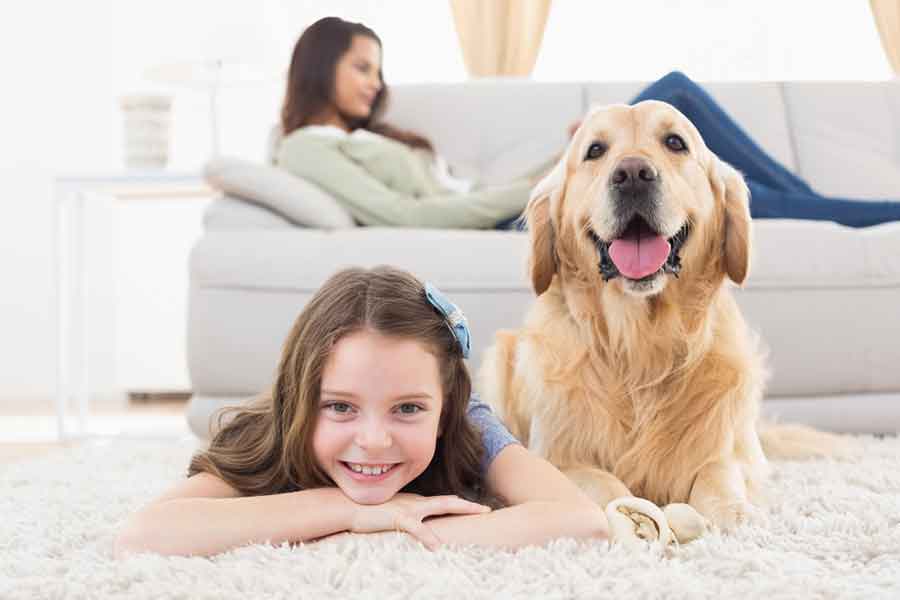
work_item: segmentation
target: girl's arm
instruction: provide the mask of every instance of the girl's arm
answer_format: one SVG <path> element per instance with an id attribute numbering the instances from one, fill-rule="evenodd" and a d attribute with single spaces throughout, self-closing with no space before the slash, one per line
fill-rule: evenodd
<path id="1" fill-rule="evenodd" d="M 114 552 L 116 558 L 134 552 L 150 552 L 169 555 L 211 555 L 249 544 L 266 542 L 273 543 L 309 541 L 344 531 L 364 533 L 395 530 L 408 532 L 431 549 L 441 543 L 424 519 L 436 515 L 481 513 L 490 509 L 454 496 L 423 497 L 412 494 L 399 494 L 382 505 L 359 505 L 352 501 L 338 488 L 321 488 L 273 495 L 242 497 L 234 488 L 212 474 L 202 473 L 188 479 L 132 517 L 115 539 Z"/>
<path id="2" fill-rule="evenodd" d="M 211 555 L 243 545 L 267 541 L 276 544 L 309 540 L 346 530 L 350 527 L 356 505 L 337 488 L 324 488 L 263 496 L 243 497 L 233 488 L 219 478 L 207 473 L 202 473 L 186 479 L 168 493 L 136 513 L 126 524 L 115 540 L 114 553 L 116 557 L 135 552 L 186 555 Z"/>
<path id="3" fill-rule="evenodd" d="M 608 536 L 608 525 L 604 511 L 593 502 L 568 478 L 546 461 L 530 453 L 520 445 L 512 444 L 505 447 L 491 463 L 486 478 L 487 487 L 510 506 L 487 514 L 435 518 L 426 522 L 443 543 L 518 547 L 543 543 L 561 537 L 604 539 Z"/>

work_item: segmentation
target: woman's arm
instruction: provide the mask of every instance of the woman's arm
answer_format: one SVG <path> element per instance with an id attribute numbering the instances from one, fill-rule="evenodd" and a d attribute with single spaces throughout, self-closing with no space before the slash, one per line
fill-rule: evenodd
<path id="1" fill-rule="evenodd" d="M 443 543 L 472 544 L 511 547 L 541 544 L 556 538 L 565 537 L 596 539 L 605 539 L 609 533 L 605 513 L 563 474 L 546 461 L 533 455 L 520 445 L 514 444 L 505 447 L 491 463 L 486 478 L 487 487 L 511 506 L 487 514 L 436 518 L 427 522 Z"/>
<path id="2" fill-rule="evenodd" d="M 335 147 L 346 157 L 361 167 L 392 190 L 399 193 L 419 197 L 440 194 L 442 190 L 431 173 L 431 162 L 422 149 L 417 151 L 400 142 L 374 134 L 368 134 L 358 138 L 352 135 L 346 137 Z"/>
<path id="3" fill-rule="evenodd" d="M 278 166 L 317 185 L 338 199 L 357 221 L 365 225 L 414 227 L 467 228 L 490 228 L 500 221 L 520 215 L 527 202 L 531 185 L 526 181 L 480 190 L 466 194 L 445 194 L 417 197 L 397 192 L 342 153 L 333 140 L 317 138 L 310 135 L 292 134 L 283 141 L 279 152 Z"/>
<path id="4" fill-rule="evenodd" d="M 247 544 L 265 542 L 276 544 L 310 540 L 350 529 L 357 506 L 337 488 L 324 488 L 264 496 L 242 497 L 232 487 L 213 475 L 201 473 L 182 482 L 168 493 L 135 514 L 126 524 L 115 540 L 114 555 L 119 556 L 136 552 L 183 555 L 212 555 Z"/>

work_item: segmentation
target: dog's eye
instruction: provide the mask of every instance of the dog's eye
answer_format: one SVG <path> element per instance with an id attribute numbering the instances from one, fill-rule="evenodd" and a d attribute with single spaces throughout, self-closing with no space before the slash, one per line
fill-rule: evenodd
<path id="1" fill-rule="evenodd" d="M 687 146 L 683 139 L 679 136 L 675 134 L 671 134 L 665 138 L 665 145 L 671 150 L 675 152 L 682 152 L 687 150 Z"/>
<path id="2" fill-rule="evenodd" d="M 589 147 L 585 156 L 585 160 L 593 160 L 601 157 L 605 152 L 607 148 L 604 144 L 597 142 L 593 142 Z"/>

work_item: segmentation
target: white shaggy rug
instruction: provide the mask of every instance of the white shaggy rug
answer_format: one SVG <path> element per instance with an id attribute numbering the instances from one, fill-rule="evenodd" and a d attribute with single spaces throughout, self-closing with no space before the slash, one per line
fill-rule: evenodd
<path id="1" fill-rule="evenodd" d="M 824 461 L 777 463 L 771 485 L 773 501 L 767 526 L 748 526 L 729 536 L 712 535 L 662 555 L 649 550 L 636 553 L 603 542 L 583 543 L 565 540 L 512 552 L 475 548 L 442 549 L 432 554 L 400 534 L 346 535 L 295 548 L 260 545 L 242 548 L 213 558 L 168 558 L 146 555 L 115 562 L 110 555 L 113 533 L 127 515 L 167 487 L 184 472 L 193 444 L 186 442 L 116 441 L 86 445 L 57 455 L 0 467 L 0 599 L 72 598 L 237 598 L 467 598 L 715 598 L 719 599 L 900 598 L 900 440 L 865 438 L 865 458 L 847 464 Z"/>

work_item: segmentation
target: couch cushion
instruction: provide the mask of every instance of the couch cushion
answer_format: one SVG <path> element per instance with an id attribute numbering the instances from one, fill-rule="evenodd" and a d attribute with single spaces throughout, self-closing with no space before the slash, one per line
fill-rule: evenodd
<path id="1" fill-rule="evenodd" d="M 823 82 L 797 82 L 784 84 L 788 113 L 793 128 L 800 173 L 816 190 L 826 195 L 865 199 L 900 199 L 900 82 L 883 82 L 827 83 Z"/>
<path id="2" fill-rule="evenodd" d="M 422 278 L 427 278 L 446 291 L 510 290 L 527 287 L 524 277 L 524 259 L 528 237 L 518 232 L 502 231 L 405 229 L 367 227 L 329 231 L 309 229 L 268 230 L 263 232 L 216 231 L 207 233 L 194 248 L 191 257 L 191 281 L 204 286 L 313 291 L 338 269 L 348 266 L 369 266 L 392 264 L 408 269 Z M 467 268 L 475 262 L 479 268 Z"/>
<path id="3" fill-rule="evenodd" d="M 900 286 L 900 222 L 887 223 L 873 227 L 857 229 L 842 226 L 831 222 L 778 219 L 756 219 L 754 223 L 754 243 L 750 277 L 746 287 L 755 288 L 774 288 L 795 290 L 803 288 L 854 289 L 869 287 Z"/>
<path id="4" fill-rule="evenodd" d="M 807 395 L 827 393 L 883 392 L 900 390 L 900 372 L 894 366 L 900 362 L 900 320 L 896 314 L 900 295 L 900 223 L 891 223 L 864 229 L 854 229 L 820 221 L 756 220 L 755 224 L 753 256 L 750 277 L 736 297 L 752 329 L 760 333 L 765 347 L 769 350 L 773 377 L 768 387 L 770 395 Z"/>
<path id="5" fill-rule="evenodd" d="M 533 170 L 561 152 L 567 142 L 567 126 L 582 116 L 584 109 L 582 85 L 574 83 L 541 83 L 525 80 L 481 80 L 459 84 L 431 84 L 399 85 L 391 88 L 391 102 L 385 120 L 397 126 L 409 129 L 427 136 L 452 167 L 456 175 L 485 183 L 505 183 Z"/>
<path id="6" fill-rule="evenodd" d="M 713 97 L 756 142 L 774 158 L 789 169 L 796 170 L 796 161 L 792 147 L 784 100 L 779 84 L 758 82 L 716 82 L 701 84 Z M 628 102 L 649 84 L 642 83 L 591 83 L 586 86 L 589 105 Z"/>
<path id="7" fill-rule="evenodd" d="M 196 389 L 209 393 L 252 392 L 270 372 L 261 367 L 276 363 L 278 349 L 292 321 L 317 288 L 339 268 L 352 265 L 394 264 L 433 282 L 458 303 L 469 316 L 473 334 L 473 368 L 480 364 L 482 351 L 492 343 L 496 329 L 518 327 L 534 297 L 524 270 L 528 247 L 527 236 L 514 232 L 492 231 L 359 228 L 327 232 L 319 230 L 207 231 L 191 255 L 191 355 L 206 357 L 190 368 Z M 824 222 L 765 220 L 756 222 L 754 256 L 749 280 L 736 296 L 751 327 L 761 333 L 775 372 L 769 390 L 774 395 L 888 391 L 900 389 L 900 371 L 892 367 L 900 361 L 900 320 L 895 317 L 900 288 L 900 222 L 859 230 Z M 253 353 L 258 369 L 236 367 L 227 377 L 216 364 L 241 364 Z M 254 314 L 252 320 L 232 316 Z"/>

